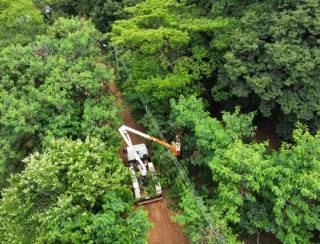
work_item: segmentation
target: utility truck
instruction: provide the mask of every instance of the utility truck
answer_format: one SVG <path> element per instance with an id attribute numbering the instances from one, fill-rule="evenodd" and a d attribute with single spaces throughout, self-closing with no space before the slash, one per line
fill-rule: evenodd
<path id="1" fill-rule="evenodd" d="M 181 147 L 180 138 L 176 135 L 176 140 L 170 144 L 166 142 L 124 125 L 119 128 L 120 133 L 127 145 L 126 150 L 127 157 L 129 170 L 131 175 L 132 185 L 137 204 L 139 205 L 147 203 L 156 201 L 162 199 L 162 189 L 160 183 L 157 178 L 156 170 L 148 152 L 146 144 L 133 144 L 129 134 L 130 133 L 140 136 L 148 140 L 155 142 L 164 146 L 171 150 L 172 153 L 176 156 L 180 156 L 181 151 Z"/>

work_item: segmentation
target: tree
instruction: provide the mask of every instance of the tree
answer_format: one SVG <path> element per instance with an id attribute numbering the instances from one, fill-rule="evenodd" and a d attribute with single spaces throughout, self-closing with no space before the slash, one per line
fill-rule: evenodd
<path id="1" fill-rule="evenodd" d="M 210 114 L 206 111 L 202 100 L 197 98 L 194 95 L 189 97 L 181 97 L 177 102 L 172 100 L 171 105 L 172 109 L 171 114 L 171 119 L 170 119 L 173 129 L 184 129 L 183 134 L 183 141 L 184 149 L 187 153 L 192 148 L 191 152 L 196 154 L 194 155 L 188 155 L 193 163 L 194 164 L 206 164 L 208 159 L 210 159 L 216 152 L 216 150 L 225 149 L 231 144 L 238 140 L 249 138 L 254 135 L 255 129 L 252 125 L 252 121 L 254 117 L 254 113 L 244 115 L 240 113 L 240 109 L 236 108 L 235 113 L 223 112 L 222 118 L 222 122 L 215 118 L 210 117 Z M 196 159 L 193 162 L 192 158 Z M 199 158 L 193 158 L 199 156 Z"/>
<path id="2" fill-rule="evenodd" d="M 258 4 L 253 4 L 241 19 L 241 28 L 234 31 L 233 39 L 230 49 L 225 55 L 225 63 L 220 73 L 218 82 L 213 89 L 214 98 L 218 101 L 232 99 L 236 97 L 250 99 L 252 105 L 256 103 L 258 108 L 265 117 L 281 111 L 279 119 L 282 125 L 293 124 L 298 120 L 311 122 L 315 128 L 319 128 L 318 122 L 320 97 L 319 92 L 319 64 L 319 46 L 317 42 L 320 16 L 319 11 L 319 2 L 314 0 L 306 1 L 268 1 Z M 278 131 L 283 134 L 287 132 L 282 130 L 281 124 Z"/>
<path id="3" fill-rule="evenodd" d="M 202 101 L 194 97 L 182 97 L 176 102 L 172 101 L 172 108 L 171 121 L 173 128 L 177 127 L 183 130 L 184 157 L 182 163 L 187 166 L 190 172 L 200 172 L 196 177 L 197 186 L 207 205 L 217 211 L 215 216 L 219 216 L 228 224 L 234 226 L 234 230 L 245 232 L 251 234 L 263 231 L 273 233 L 280 240 L 285 243 L 308 243 L 317 242 L 316 234 L 319 230 L 319 184 L 320 176 L 318 172 L 320 161 L 319 149 L 320 141 L 319 132 L 315 135 L 311 135 L 305 127 L 299 126 L 294 131 L 294 140 L 293 144 L 284 143 L 279 151 L 268 152 L 266 143 L 257 143 L 249 139 L 254 133 L 254 127 L 252 126 L 253 114 L 240 114 L 238 109 L 233 113 L 223 113 L 221 121 L 211 117 L 204 109 Z M 201 238 L 201 223 L 193 224 L 191 214 L 196 208 L 191 205 L 188 197 L 182 195 L 182 208 L 186 210 L 182 219 L 182 223 L 189 224 L 187 230 L 192 238 Z M 211 178 L 205 177 L 209 169 Z M 200 182 L 201 177 L 205 179 L 205 183 Z M 194 212 L 195 220 L 198 215 Z M 195 171 L 191 169 L 197 167 Z"/>
<path id="4" fill-rule="evenodd" d="M 125 90 L 133 97 L 135 96 L 140 98 L 149 106 L 157 109 L 157 114 L 164 114 L 169 112 L 168 99 L 178 97 L 182 94 L 201 94 L 203 90 L 203 86 L 197 81 L 210 78 L 213 70 L 217 66 L 216 59 L 217 55 L 211 51 L 211 47 L 222 50 L 225 46 L 219 46 L 219 42 L 213 38 L 215 33 L 227 29 L 229 25 L 228 19 L 224 18 L 210 19 L 205 17 L 197 6 L 193 5 L 188 5 L 183 2 L 179 2 L 175 0 L 163 1 L 147 0 L 135 6 L 127 9 L 131 17 L 125 20 L 116 21 L 113 25 L 110 36 L 112 44 L 120 56 L 119 60 L 123 62 L 123 69 L 119 71 L 126 73 L 126 79 L 124 86 Z"/>
<path id="5" fill-rule="evenodd" d="M 111 26 L 114 21 L 123 18 L 127 16 L 124 10 L 127 7 L 133 6 L 142 0 L 85 0 L 78 1 L 68 0 L 37 0 L 37 6 L 41 9 L 46 8 L 44 7 L 49 6 L 52 10 L 53 19 L 59 16 L 72 16 L 76 15 L 81 16 L 90 17 L 95 24 L 97 29 L 98 29 L 102 32 L 107 32 L 111 30 Z"/>
<path id="6" fill-rule="evenodd" d="M 234 234 L 232 233 L 225 220 L 222 216 L 220 212 L 213 208 L 210 209 L 210 219 L 213 219 L 214 223 L 211 223 L 218 227 L 219 232 L 222 234 L 223 241 L 219 240 L 210 229 L 208 224 L 199 209 L 192 194 L 188 190 L 184 189 L 184 190 L 181 194 L 181 200 L 178 206 L 184 211 L 175 218 L 178 222 L 184 226 L 184 230 L 187 234 L 191 243 L 198 243 L 219 243 L 234 244 L 239 242 Z"/>
<path id="7" fill-rule="evenodd" d="M 66 19 L 61 18 L 56 21 L 54 25 L 49 28 L 47 35 L 38 36 L 36 41 L 24 47 L 17 45 L 3 49 L 0 53 L 0 72 L 1 76 L 0 93 L 0 156 L 2 172 L 6 173 L 22 170 L 23 164 L 19 161 L 34 150 L 40 150 L 43 142 L 46 138 L 55 137 L 59 138 L 64 137 L 83 139 L 90 135 L 109 142 L 116 147 L 120 144 L 116 128 L 120 125 L 120 120 L 117 114 L 118 109 L 115 105 L 115 98 L 108 94 L 108 82 L 113 78 L 112 71 L 103 64 L 98 43 L 102 36 L 89 21 L 83 21 L 78 18 Z M 1 180 L 5 179 L 4 175 Z"/>
<path id="8" fill-rule="evenodd" d="M 320 229 L 320 208 L 319 204 L 320 196 L 320 176 L 319 172 L 320 164 L 320 135 L 319 131 L 316 135 L 311 135 L 307 128 L 300 125 L 294 130 L 293 136 L 294 140 L 294 144 L 283 144 L 279 152 L 274 154 L 272 158 L 272 167 L 266 169 L 266 178 L 265 182 L 271 189 L 264 195 L 273 205 L 272 211 L 274 216 L 274 220 L 277 228 L 276 233 L 277 237 L 285 243 L 310 243 L 319 241 L 316 236 Z"/>
<path id="9" fill-rule="evenodd" d="M 43 19 L 40 11 L 39 11 L 31 0 L 0 0 L 0 48 L 4 47 L 11 44 L 27 44 L 35 38 L 35 36 L 43 31 L 45 26 L 44 25 Z"/>
<path id="10" fill-rule="evenodd" d="M 223 222 L 230 224 L 239 224 L 242 228 L 251 233 L 255 233 L 259 228 L 267 230 L 267 226 L 271 225 L 269 220 L 267 211 L 263 211 L 267 206 L 264 201 L 259 199 L 260 190 L 263 186 L 264 172 L 264 168 L 269 164 L 265 157 L 267 145 L 254 143 L 246 144 L 241 141 L 250 139 L 254 134 L 254 128 L 252 124 L 254 113 L 242 115 L 238 107 L 234 113 L 223 113 L 222 121 L 210 117 L 209 113 L 204 110 L 204 106 L 201 100 L 191 95 L 191 97 L 181 97 L 177 102 L 173 101 L 171 104 L 172 108 L 171 119 L 173 126 L 178 128 L 183 129 L 183 140 L 182 142 L 184 155 L 183 164 L 187 166 L 194 175 L 190 175 L 197 180 L 197 185 L 206 200 L 208 207 L 213 210 L 214 221 L 218 221 L 222 218 L 221 226 Z M 191 236 L 197 236 L 202 232 L 193 230 L 196 226 L 189 221 L 190 226 Z M 183 210 L 191 211 L 185 203 Z M 257 212 L 250 211 L 252 208 Z M 243 224 L 248 221 L 249 223 Z"/>
<path id="11" fill-rule="evenodd" d="M 111 31 L 111 27 L 113 22 L 120 19 L 127 17 L 125 10 L 125 8 L 133 6 L 141 2 L 141 0 L 106 0 L 108 1 L 102 0 L 97 0 L 93 1 L 87 1 L 87 8 L 79 10 L 80 14 L 83 13 L 87 13 L 92 19 L 96 25 L 98 29 L 102 31 L 102 32 L 106 32 Z"/>
<path id="12" fill-rule="evenodd" d="M 147 221 L 147 214 L 141 209 L 133 210 L 133 197 L 130 188 L 130 176 L 117 154 L 117 150 L 96 139 L 88 139 L 83 142 L 79 140 L 75 141 L 69 140 L 55 140 L 50 142 L 43 154 L 35 153 L 24 160 L 26 164 L 25 170 L 11 178 L 9 187 L 3 191 L 3 197 L 0 201 L 0 240 L 9 243 L 135 243 L 146 243 L 146 236 L 150 225 Z"/>

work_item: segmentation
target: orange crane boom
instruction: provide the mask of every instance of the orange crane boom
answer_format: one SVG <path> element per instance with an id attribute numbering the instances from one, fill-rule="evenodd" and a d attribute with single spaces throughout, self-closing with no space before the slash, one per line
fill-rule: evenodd
<path id="1" fill-rule="evenodd" d="M 129 135 L 128 132 L 138 135 L 147 139 L 153 141 L 166 147 L 171 150 L 172 153 L 176 156 L 180 156 L 181 152 L 181 145 L 180 140 L 178 136 L 176 137 L 176 141 L 172 142 L 172 144 L 170 144 L 164 141 L 134 129 L 124 125 L 119 128 L 119 131 L 122 136 L 126 142 L 129 147 L 133 145 Z"/>
<path id="2" fill-rule="evenodd" d="M 181 151 L 181 146 L 180 142 L 176 142 L 178 141 L 171 143 L 173 144 L 170 144 L 166 142 L 151 136 L 148 139 L 164 146 L 171 150 L 171 151 L 174 155 L 178 157 L 179 155 L 180 157 Z"/>

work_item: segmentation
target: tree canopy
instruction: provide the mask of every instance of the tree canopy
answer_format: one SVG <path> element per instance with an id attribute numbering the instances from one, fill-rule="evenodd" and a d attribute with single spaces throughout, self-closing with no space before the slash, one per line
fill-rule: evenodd
<path id="1" fill-rule="evenodd" d="M 240 23 L 239 29 L 234 31 L 229 51 L 224 55 L 225 62 L 217 83 L 214 87 L 213 94 L 216 100 L 225 100 L 234 97 L 244 97 L 252 100 L 256 99 L 257 107 L 265 117 L 279 111 L 287 117 L 286 123 L 298 120 L 309 121 L 318 128 L 319 105 L 320 100 L 319 91 L 319 67 L 320 54 L 318 37 L 320 23 L 319 2 L 315 0 L 308 1 L 276 1 L 269 3 L 254 4 L 252 8 L 246 11 L 243 17 L 239 19 Z M 286 130 L 282 134 L 287 134 Z M 284 128 L 280 127 L 279 131 Z"/>
<path id="2" fill-rule="evenodd" d="M 21 159 L 34 150 L 41 148 L 43 140 L 52 136 L 57 137 L 84 138 L 89 135 L 110 141 L 115 146 L 119 145 L 116 129 L 121 122 L 117 114 L 118 109 L 114 105 L 114 97 L 107 95 L 107 84 L 112 78 L 112 72 L 99 60 L 101 55 L 97 43 L 102 36 L 94 27 L 91 22 L 81 20 L 77 18 L 65 19 L 60 18 L 50 27 L 46 35 L 38 36 L 36 41 L 26 46 L 17 45 L 8 47 L 0 51 L 0 72 L 1 76 L 0 93 L 0 106 L 1 110 L 0 125 L 0 147 L 1 154 L 0 163 L 3 171 L 17 164 Z"/>
<path id="3" fill-rule="evenodd" d="M 320 161 L 319 150 L 320 140 L 319 133 L 312 135 L 300 124 L 294 131 L 294 144 L 284 143 L 279 151 L 269 152 L 266 143 L 249 142 L 250 137 L 255 133 L 252 124 L 253 114 L 240 114 L 239 108 L 233 113 L 224 113 L 221 121 L 211 117 L 204 109 L 202 102 L 194 97 L 188 97 L 172 103 L 172 118 L 176 126 L 189 132 L 188 137 L 184 137 L 183 145 L 185 151 L 190 152 L 183 161 L 187 166 L 189 161 L 211 170 L 211 179 L 206 185 L 207 190 L 203 192 L 207 198 L 207 204 L 217 211 L 223 220 L 233 224 L 237 224 L 239 228 L 251 233 L 262 231 L 274 233 L 283 243 L 310 243 L 319 229 L 320 218 L 318 205 L 320 185 L 320 176 L 319 171 Z M 181 206 L 185 209 L 187 217 L 182 218 L 182 224 L 193 209 L 192 205 L 182 202 Z M 198 225 L 197 221 L 189 221 L 190 235 L 197 235 L 191 227 Z M 204 169 L 198 167 L 203 178 Z M 202 228 L 206 228 L 205 224 Z"/>
<path id="4" fill-rule="evenodd" d="M 163 146 L 153 145 L 152 156 L 163 188 L 169 188 L 170 204 L 181 210 L 175 220 L 181 224 L 191 243 L 217 243 L 219 238 L 208 222 L 208 217 L 226 243 L 238 243 L 242 235 L 256 235 L 258 242 L 260 233 L 266 233 L 286 244 L 320 242 L 320 119 L 319 71 L 320 9 L 319 0 L 268 0 L 264 1 L 242 0 L 118 0 L 33 0 L 0 0 L 0 243 L 146 243 L 147 232 L 151 227 L 143 210 L 134 207 L 129 174 L 118 156 L 121 143 L 117 130 L 121 123 L 122 109 L 109 88 L 112 80 L 121 91 L 124 102 L 144 127 L 148 134 L 157 135 L 168 141 L 178 134 L 182 139 L 182 156 L 174 162 Z M 272 149 L 267 142 L 258 142 L 256 134 L 261 131 L 261 121 L 277 129 L 277 133 L 283 140 L 278 148 Z M 200 207 L 195 199 L 203 201 Z M 205 219 L 202 207 L 207 210 Z"/>
<path id="5" fill-rule="evenodd" d="M 160 1 L 148 0 L 128 9 L 128 12 L 133 16 L 129 19 L 116 21 L 110 34 L 112 45 L 117 48 L 118 52 L 122 54 L 122 62 L 127 63 L 124 72 L 128 74 L 125 86 L 131 95 L 135 93 L 143 99 L 146 104 L 157 107 L 159 111 L 159 106 L 168 110 L 168 98 L 177 97 L 181 94 L 201 93 L 203 87 L 196 81 L 210 77 L 213 69 L 217 64 L 215 57 L 215 53 L 211 52 L 210 45 L 219 48 L 223 48 L 222 43 L 212 37 L 216 31 L 226 29 L 229 23 L 227 19 L 223 18 L 213 19 L 206 18 L 197 7 L 173 0 L 167 1 Z"/>
<path id="6" fill-rule="evenodd" d="M 4 47 L 11 44 L 27 44 L 35 38 L 35 36 L 43 31 L 45 27 L 42 15 L 39 9 L 37 9 L 32 0 L 0 0 L 0 48 Z"/>
<path id="7" fill-rule="evenodd" d="M 149 225 L 146 213 L 141 209 L 133 209 L 133 197 L 129 172 L 120 160 L 118 153 L 120 142 L 117 129 L 121 122 L 118 113 L 121 109 L 115 105 L 115 99 L 108 91 L 109 83 L 113 78 L 112 69 L 105 64 L 105 60 L 102 56 L 99 43 L 104 36 L 94 28 L 93 22 L 75 18 L 58 18 L 43 35 L 38 35 L 35 40 L 26 45 L 11 45 L 0 50 L 0 72 L 1 76 L 0 93 L 0 162 L 1 170 L 0 223 L 0 241 L 12 243 L 145 243 Z"/>
<path id="8" fill-rule="evenodd" d="M 74 16 L 76 15 L 84 17 L 91 18 L 95 24 L 97 29 L 103 32 L 111 31 L 111 26 L 114 21 L 126 17 L 125 8 L 132 6 L 142 1 L 140 0 L 83 0 L 79 1 L 69 0 L 36 0 L 35 2 L 39 8 L 43 10 L 47 7 L 49 7 L 51 11 L 48 15 L 49 20 L 61 16 Z"/>
<path id="9" fill-rule="evenodd" d="M 12 243 L 134 243 L 146 243 L 145 238 L 150 225 L 147 221 L 146 213 L 140 209 L 132 211 L 133 196 L 129 186 L 130 182 L 129 172 L 123 165 L 113 147 L 106 144 L 96 139 L 88 139 L 83 142 L 79 140 L 75 141 L 69 140 L 55 140 L 50 142 L 43 153 L 34 153 L 24 160 L 26 166 L 24 171 L 14 176 L 10 181 L 10 187 L 3 191 L 3 196 L 0 202 L 0 238 L 3 242 Z"/>

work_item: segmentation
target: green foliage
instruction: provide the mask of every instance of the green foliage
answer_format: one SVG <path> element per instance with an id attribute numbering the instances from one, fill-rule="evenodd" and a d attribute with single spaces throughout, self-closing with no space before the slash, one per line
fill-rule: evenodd
<path id="1" fill-rule="evenodd" d="M 320 52 L 318 40 L 320 19 L 319 11 L 319 2 L 314 0 L 306 1 L 270 1 L 270 3 L 254 4 L 240 20 L 241 28 L 234 31 L 231 48 L 224 56 L 226 60 L 218 81 L 213 90 L 213 95 L 217 101 L 232 99 L 236 97 L 244 97 L 253 101 L 257 100 L 259 109 L 265 117 L 275 113 L 279 107 L 281 111 L 287 117 L 294 116 L 294 122 L 298 119 L 309 122 L 319 116 L 319 103 L 320 99 L 319 92 L 319 68 Z M 288 124 L 289 120 L 285 120 L 284 124 Z"/>
<path id="2" fill-rule="evenodd" d="M 283 143 L 279 151 L 267 151 L 267 143 L 252 142 L 255 131 L 253 124 L 254 113 L 241 114 L 238 103 L 248 111 L 258 110 L 264 116 L 273 116 L 279 120 L 278 129 L 282 135 L 290 136 L 293 126 L 298 120 L 308 123 L 312 129 L 320 129 L 319 32 L 320 21 L 319 0 L 281 0 L 277 1 L 229 0 L 214 1 L 176 0 L 80 0 L 0 0 L 0 189 L 9 186 L 1 192 L 0 207 L 0 241 L 11 243 L 146 243 L 146 234 L 149 228 L 146 213 L 140 209 L 133 211 L 130 177 L 116 155 L 119 144 L 117 129 L 120 123 L 114 97 L 108 95 L 108 82 L 114 78 L 111 69 L 104 64 L 99 44 L 108 37 L 116 58 L 115 66 L 123 82 L 124 96 L 138 107 L 141 99 L 156 115 L 165 131 L 182 133 L 183 155 L 181 161 L 203 199 L 211 217 L 224 235 L 226 243 L 233 243 L 237 241 L 232 232 L 258 233 L 262 231 L 272 233 L 284 243 L 316 243 L 320 230 L 320 170 L 320 132 L 313 135 L 301 124 L 294 130 L 292 144 Z M 155 146 L 153 154 L 167 177 L 159 180 L 169 186 L 173 186 L 180 200 L 179 206 L 184 211 L 176 218 L 183 226 L 192 243 L 212 243 L 216 241 L 189 191 L 185 189 L 163 148 Z M 222 112 L 221 120 L 211 117 L 205 104 L 213 104 L 213 99 L 230 112 Z M 47 6 L 53 7 L 50 14 L 45 15 L 48 23 L 53 23 L 46 31 L 41 11 Z M 148 178 L 150 189 L 144 189 L 154 195 L 154 181 Z M 147 124 L 148 119 L 139 109 L 139 117 Z M 105 36 L 96 30 L 93 22 L 99 30 L 111 32 Z M 63 19 L 58 16 L 75 16 L 79 18 Z M 23 158 L 35 151 L 44 151 L 33 154 L 22 162 Z M 6 183 L 5 182 L 10 173 L 17 173 Z"/>
<path id="3" fill-rule="evenodd" d="M 207 223 L 199 209 L 192 194 L 186 190 L 182 194 L 181 201 L 179 205 L 183 212 L 182 214 L 177 216 L 176 219 L 179 223 L 183 225 L 185 231 L 188 235 L 190 242 L 195 244 L 202 243 L 219 243 L 214 234 L 210 229 Z M 219 227 L 219 230 L 223 237 L 223 243 L 232 244 L 239 243 L 228 227 L 225 220 L 219 212 L 216 209 L 212 208 L 210 210 L 210 216 L 214 221 L 214 225 Z"/>
<path id="4" fill-rule="evenodd" d="M 142 192 L 144 192 L 150 196 L 152 198 L 156 196 L 156 190 L 155 185 L 160 183 L 159 182 L 158 176 L 155 180 L 152 173 L 150 172 L 149 171 L 145 177 L 144 177 L 143 181 Z"/>
<path id="5" fill-rule="evenodd" d="M 87 14 L 91 17 L 94 22 L 99 30 L 106 32 L 111 30 L 111 26 L 114 21 L 125 18 L 127 14 L 125 12 L 125 8 L 132 6 L 142 1 L 140 0 L 103 0 L 87 1 L 83 6 L 87 7 L 78 10 L 80 14 L 82 13 Z M 77 3 L 76 5 L 79 9 L 79 4 Z"/>
<path id="6" fill-rule="evenodd" d="M 274 233 L 278 239 L 286 243 L 311 243 L 315 233 L 319 230 L 320 219 L 318 201 L 319 203 L 320 161 L 320 133 L 314 136 L 300 126 L 294 131 L 294 144 L 283 144 L 279 152 L 270 153 L 267 149 L 267 143 L 259 143 L 247 141 L 255 133 L 252 124 L 253 114 L 241 115 L 238 109 L 233 114 L 224 113 L 221 121 L 210 117 L 204 110 L 203 102 L 195 97 L 182 98 L 177 102 L 172 102 L 172 116 L 171 121 L 175 121 L 177 127 L 184 130 L 183 150 L 188 152 L 182 162 L 195 172 L 199 172 L 201 178 L 206 170 L 211 170 L 211 179 L 207 183 L 207 192 L 202 191 L 206 197 L 207 205 L 217 210 L 223 220 L 241 230 L 252 234 L 262 231 Z M 194 239 L 200 238 L 202 232 L 197 228 L 205 228 L 195 220 L 196 224 L 192 222 L 192 215 L 187 211 L 193 211 L 187 198 L 183 197 L 181 206 L 185 211 L 186 216 L 181 219 L 182 223 L 188 223 L 187 232 Z"/>
<path id="7" fill-rule="evenodd" d="M 10 187 L 3 191 L 3 197 L 0 201 L 0 239 L 7 243 L 146 243 L 146 234 L 150 226 L 147 221 L 147 214 L 141 209 L 133 211 L 133 198 L 130 188 L 130 177 L 127 170 L 119 159 L 117 151 L 96 139 L 88 139 L 84 142 L 68 140 L 51 141 L 44 153 L 40 154 L 36 153 L 25 159 L 26 167 L 23 172 L 14 176 L 10 181 Z"/>
<path id="8" fill-rule="evenodd" d="M 231 223 L 239 223 L 240 227 L 252 234 L 261 230 L 261 229 L 268 232 L 272 231 L 274 227 L 270 220 L 268 209 L 271 209 L 270 203 L 259 196 L 265 191 L 270 191 L 265 186 L 266 169 L 270 166 L 270 161 L 266 159 L 266 145 L 253 143 L 249 144 L 245 144 L 241 141 L 236 141 L 225 149 L 221 148 L 216 150 L 215 154 L 208 163 L 213 175 L 213 180 L 217 186 L 215 192 L 216 198 L 212 201 L 218 209 L 224 213 L 224 218 Z"/>
<path id="9" fill-rule="evenodd" d="M 122 61 L 125 63 L 124 72 L 127 72 L 128 78 L 125 83 L 125 89 L 130 94 L 137 94 L 147 105 L 157 108 L 157 113 L 168 111 L 168 99 L 179 96 L 181 94 L 202 93 L 203 87 L 197 81 L 208 78 L 212 75 L 213 68 L 217 65 L 216 56 L 210 47 L 215 45 L 214 34 L 218 31 L 222 31 L 229 27 L 229 23 L 228 19 L 222 18 L 212 19 L 206 18 L 196 6 L 192 5 L 187 5 L 176 0 L 164 1 L 147 0 L 135 6 L 127 9 L 132 17 L 126 20 L 115 21 L 110 35 L 112 44 L 120 55 Z"/>
<path id="10" fill-rule="evenodd" d="M 293 136 L 294 140 L 294 145 L 284 144 L 281 148 L 279 152 L 274 154 L 272 160 L 272 167 L 266 169 L 266 176 L 265 183 L 270 189 L 265 196 L 273 205 L 272 211 L 274 215 L 274 220 L 277 227 L 277 237 L 285 243 L 309 243 L 315 233 L 320 232 L 320 205 L 319 207 L 320 194 L 320 132 L 313 136 L 308 131 L 308 130 L 300 125 L 294 132 Z"/>
<path id="11" fill-rule="evenodd" d="M 4 47 L 11 44 L 26 44 L 33 40 L 37 34 L 41 33 L 44 29 L 44 24 L 43 19 L 41 13 L 35 6 L 31 0 L 0 0 L 0 48 Z"/>
<path id="12" fill-rule="evenodd" d="M 45 139 L 53 136 L 58 137 L 84 138 L 89 135 L 97 137 L 109 142 L 116 147 L 119 143 L 117 129 L 121 121 L 117 115 L 118 109 L 114 106 L 115 102 L 114 97 L 108 95 L 107 87 L 108 81 L 112 80 L 112 73 L 103 63 L 99 63 L 100 53 L 97 43 L 102 36 L 93 26 L 91 22 L 82 21 L 77 18 L 71 19 L 58 19 L 56 23 L 48 29 L 48 35 L 38 36 L 35 42 L 24 47 L 17 45 L 3 49 L 0 53 L 0 74 L 1 78 L 0 91 L 0 149 L 2 172 L 21 168 L 19 160 L 27 155 L 35 149 L 39 149 Z"/>
<path id="13" fill-rule="evenodd" d="M 178 102 L 172 101 L 171 106 L 172 106 L 171 119 L 174 128 L 184 128 L 186 132 L 183 137 L 184 151 L 193 150 L 194 155 L 191 155 L 191 160 L 193 163 L 204 164 L 207 160 L 206 156 L 211 157 L 219 148 L 224 149 L 228 147 L 232 143 L 237 140 L 248 138 L 254 135 L 254 128 L 252 125 L 254 114 L 252 113 L 245 115 L 240 114 L 240 109 L 237 107 L 234 113 L 224 112 L 222 117 L 223 123 L 214 118 L 211 118 L 208 112 L 205 112 L 203 102 L 194 96 L 190 97 L 181 97 Z"/>
<path id="14" fill-rule="evenodd" d="M 319 200 L 297 195 L 297 199 L 291 200 L 299 188 L 293 177 L 301 175 L 291 167 L 292 178 L 286 177 L 290 168 L 280 161 L 290 162 L 291 154 L 282 155 L 285 148 L 295 156 L 295 148 L 299 144 L 297 140 L 291 146 L 283 146 L 280 152 L 270 153 L 267 149 L 267 143 L 256 143 L 251 141 L 256 129 L 252 125 L 254 113 L 242 115 L 236 106 L 234 113 L 223 113 L 221 121 L 213 118 L 205 111 L 204 102 L 189 94 L 206 97 L 208 104 L 212 104 L 206 90 L 211 90 L 215 101 L 228 101 L 228 104 L 249 104 L 244 108 L 250 111 L 257 109 L 265 116 L 277 115 L 280 122 L 278 128 L 282 128 L 282 134 L 290 134 L 290 128 L 297 120 L 310 121 L 316 128 L 319 123 L 318 69 L 319 49 L 317 42 L 319 34 L 319 2 L 314 0 L 302 1 L 212 1 L 159 1 L 147 0 L 127 10 L 132 17 L 114 23 L 110 38 L 118 59 L 116 60 L 125 79 L 123 88 L 132 99 L 141 98 L 160 120 L 160 126 L 166 125 L 165 131 L 177 131 L 182 133 L 183 157 L 182 162 L 204 196 L 207 205 L 215 209 L 220 209 L 214 213 L 236 229 L 252 234 L 263 231 L 273 233 L 284 243 L 309 243 L 318 229 L 319 221 L 317 204 Z M 192 200 L 182 195 L 182 207 L 186 214 L 181 220 L 193 242 L 203 241 L 207 228 L 196 218 L 195 207 L 190 204 Z M 309 170 L 301 166 L 301 170 L 306 174 L 316 178 L 317 166 Z M 181 94 L 185 96 L 171 103 L 172 110 L 169 117 L 168 99 L 178 98 Z M 302 149 L 298 152 L 304 157 L 308 158 L 308 151 Z M 165 159 L 158 149 L 155 155 L 160 159 Z M 309 136 L 318 142 L 318 136 Z M 167 175 L 176 175 L 168 170 Z M 173 178 L 166 181 L 172 183 Z M 313 188 L 304 187 L 309 191 Z"/>
<path id="15" fill-rule="evenodd" d="M 126 14 L 124 10 L 127 7 L 133 6 L 142 0 L 83 0 L 79 1 L 69 0 L 35 0 L 38 7 L 42 9 L 46 6 L 50 6 L 52 8 L 51 19 L 53 16 L 53 19 L 58 16 L 70 16 L 74 15 L 90 17 L 100 31 L 105 32 L 110 31 L 111 25 L 115 20 L 120 19 L 126 17 Z"/>

